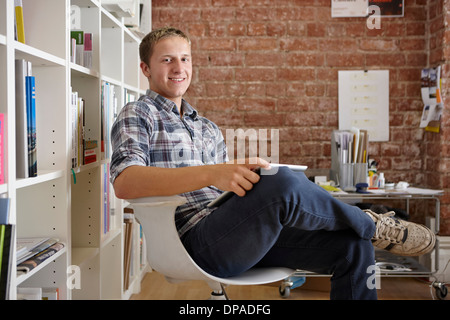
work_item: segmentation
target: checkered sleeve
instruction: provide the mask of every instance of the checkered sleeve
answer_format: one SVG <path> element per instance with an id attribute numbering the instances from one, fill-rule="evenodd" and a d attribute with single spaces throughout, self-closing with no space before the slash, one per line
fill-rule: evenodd
<path id="1" fill-rule="evenodd" d="M 113 153 L 111 158 L 110 171 L 110 180 L 112 184 L 119 174 L 127 167 L 136 165 L 141 166 L 145 166 L 149 165 L 149 140 L 152 130 L 152 120 L 148 113 L 145 103 L 141 102 L 137 102 L 128 104 L 122 109 L 112 127 L 111 132 L 111 140 Z"/>

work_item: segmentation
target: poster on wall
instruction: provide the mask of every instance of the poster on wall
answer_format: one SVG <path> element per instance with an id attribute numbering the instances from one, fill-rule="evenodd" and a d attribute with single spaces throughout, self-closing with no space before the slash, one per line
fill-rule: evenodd
<path id="1" fill-rule="evenodd" d="M 389 17 L 403 17 L 404 15 L 404 0 L 369 0 L 369 6 L 370 6 L 374 5 L 379 7 L 380 9 L 380 16 Z"/>
<path id="2" fill-rule="evenodd" d="M 379 13 L 381 17 L 404 17 L 404 0 L 331 0 L 331 15 L 333 18 L 352 17 L 367 17 L 369 14 L 369 6 L 376 6 L 380 9 Z"/>
<path id="3" fill-rule="evenodd" d="M 424 106 L 420 123 L 420 128 L 425 128 L 426 131 L 439 132 L 440 124 L 440 119 L 443 109 L 441 93 L 441 67 L 439 66 L 435 68 L 428 68 L 422 69 L 421 76 L 421 93 L 422 99 Z"/>
<path id="4" fill-rule="evenodd" d="M 346 17 L 366 17 L 368 13 L 367 11 L 368 7 L 368 0 L 332 0 L 331 5 L 331 12 L 333 18 Z"/>
<path id="5" fill-rule="evenodd" d="M 339 71 L 338 76 L 339 130 L 348 130 L 355 128 L 367 130 L 370 141 L 389 141 L 389 70 L 378 70 L 360 71 L 350 70 L 348 71 Z"/>

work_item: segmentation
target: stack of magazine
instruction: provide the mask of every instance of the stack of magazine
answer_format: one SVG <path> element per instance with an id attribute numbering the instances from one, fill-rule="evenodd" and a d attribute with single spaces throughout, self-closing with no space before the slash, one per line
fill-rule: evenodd
<path id="1" fill-rule="evenodd" d="M 33 269 L 48 258 L 50 257 L 63 248 L 65 246 L 56 238 L 41 238 L 34 237 L 30 238 L 17 238 L 17 274 L 27 273 Z"/>

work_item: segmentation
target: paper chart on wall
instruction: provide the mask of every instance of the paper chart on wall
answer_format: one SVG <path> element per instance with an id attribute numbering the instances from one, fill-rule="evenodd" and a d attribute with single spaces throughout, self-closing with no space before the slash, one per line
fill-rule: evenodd
<path id="1" fill-rule="evenodd" d="M 332 0 L 331 5 L 331 11 L 333 19 L 334 18 L 349 17 L 366 17 L 368 13 L 367 8 L 368 10 L 369 0 Z"/>
<path id="2" fill-rule="evenodd" d="M 349 130 L 353 127 L 367 130 L 371 141 L 389 141 L 389 70 L 374 70 L 372 71 L 339 71 L 339 130 Z"/>

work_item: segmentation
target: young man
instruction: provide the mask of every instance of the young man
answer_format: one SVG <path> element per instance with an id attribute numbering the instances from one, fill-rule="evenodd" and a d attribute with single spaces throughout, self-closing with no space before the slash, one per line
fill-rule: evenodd
<path id="1" fill-rule="evenodd" d="M 365 212 L 335 199 L 326 191 L 308 180 L 303 173 L 295 173 L 287 168 L 281 168 L 273 175 L 258 174 L 256 169 L 267 170 L 271 164 L 259 158 L 240 163 L 229 163 L 221 131 L 214 123 L 201 116 L 183 97 L 190 84 L 192 76 L 191 45 L 189 38 L 181 31 L 173 28 L 163 28 L 153 31 L 144 38 L 140 46 L 141 70 L 148 79 L 150 90 L 137 101 L 126 105 L 121 111 L 112 128 L 113 155 L 111 161 L 111 178 L 117 197 L 127 199 L 147 196 L 182 195 L 188 202 L 176 210 L 176 224 L 182 241 L 192 257 L 205 271 L 220 277 L 236 275 L 254 266 L 282 266 L 334 275 L 331 279 L 331 299 L 377 299 L 376 290 L 367 285 L 367 279 L 373 274 L 374 256 L 374 245 L 398 254 L 419 255 L 433 250 L 435 239 L 434 234 L 423 226 L 395 219 L 389 214 L 380 215 L 369 211 Z M 237 194 L 217 208 L 210 208 L 206 205 L 224 191 L 231 191 Z"/>

